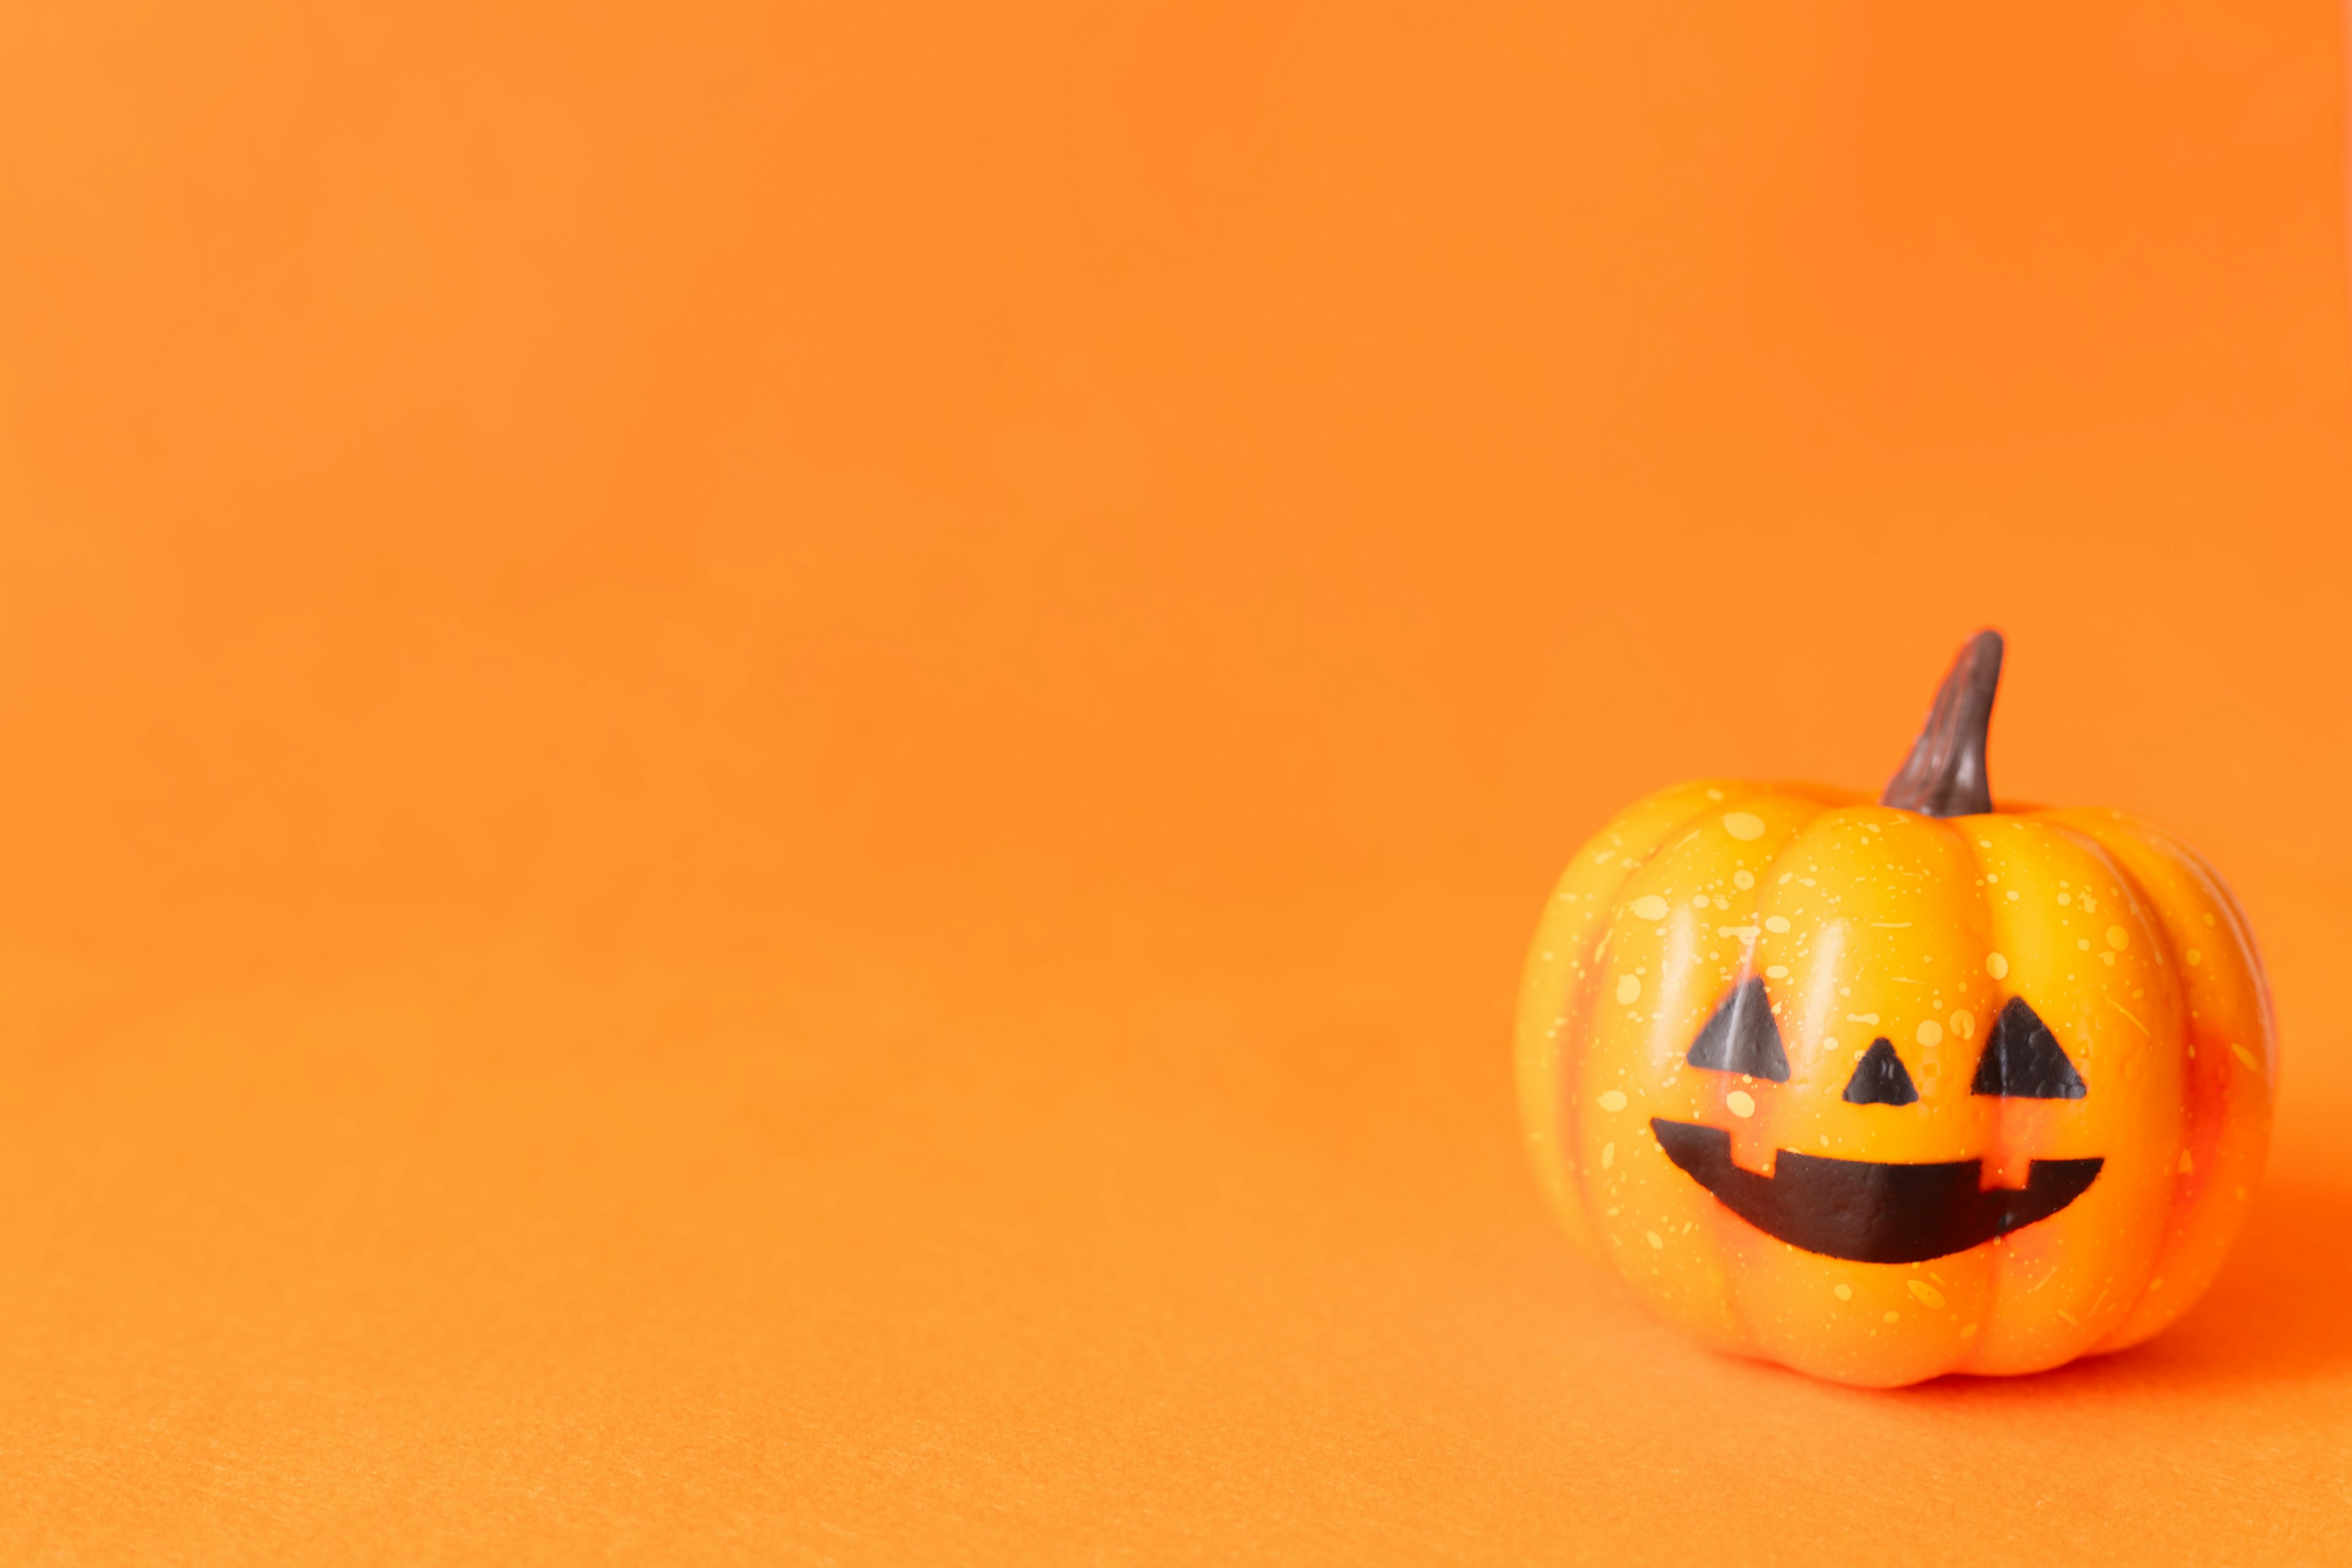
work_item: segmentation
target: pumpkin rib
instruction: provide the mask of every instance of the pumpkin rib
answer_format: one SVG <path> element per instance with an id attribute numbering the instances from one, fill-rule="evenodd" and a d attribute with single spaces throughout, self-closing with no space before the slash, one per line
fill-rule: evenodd
<path id="1" fill-rule="evenodd" d="M 1618 812 L 1580 846 L 1554 885 L 1528 954 L 1522 988 L 1517 1074 L 1522 1124 L 1545 1197 L 1580 1250 L 1599 1260 L 1601 1252 L 1565 1140 L 1571 1119 L 1561 1114 L 1559 1100 L 1569 1075 L 1570 1037 L 1586 1008 L 1582 989 L 1597 968 L 1592 956 L 1623 887 L 1665 842 L 1696 818 L 1721 805 L 1705 793 L 1746 788 L 1740 781 L 1702 779 L 1664 786 Z M 1654 825 L 1640 826 L 1643 816 L 1669 804 L 1678 795 L 1688 796 L 1688 807 Z M 1604 866 L 1594 851 L 1606 840 L 1612 847 L 1600 852 L 1615 864 Z M 1559 930 L 1563 908 L 1575 925 Z"/>
<path id="2" fill-rule="evenodd" d="M 2263 963 L 2252 933 L 2251 922 L 2231 888 L 2200 853 L 2164 827 L 2122 812 L 2111 810 L 2103 814 L 2141 848 L 2175 865 L 2219 910 L 2226 926 L 2230 948 L 2242 967 L 2258 1005 L 2264 1048 L 2263 1079 L 2273 1104 L 2279 1063 L 2273 1005 Z M 2083 825 L 2084 831 L 2096 831 L 2098 813 L 2066 812 L 2050 814 Z"/>
<path id="3" fill-rule="evenodd" d="M 1759 889 L 1771 888 L 1783 869 L 1794 870 L 1785 864 L 1824 815 L 1869 804 L 1856 797 L 1839 800 L 1833 804 L 1823 795 L 1844 795 L 1848 792 L 1776 784 L 1770 793 L 1804 801 L 1817 808 L 1801 820 L 1764 866 L 1759 876 Z M 1759 1325 L 1754 1315 L 1759 1307 L 1740 1287 L 1741 1278 L 1737 1270 L 1726 1269 L 1726 1308 L 1740 1334 L 1742 1353 L 1761 1357 Z M 1715 1221 L 1719 1237 L 1725 1226 L 1747 1223 L 1719 1206 Z"/>
<path id="4" fill-rule="evenodd" d="M 1721 798 L 1707 799 L 1654 836 L 1638 860 L 1624 865 L 1601 908 L 1609 913 L 1596 934 L 1588 932 L 1584 973 L 1579 978 L 1562 1015 L 1556 1061 L 1558 1065 L 1549 1112 L 1558 1129 L 1564 1168 L 1581 1224 L 1593 1237 L 1597 1254 L 1600 1239 L 1594 1217 L 1600 1208 L 1587 1184 L 1589 1166 L 1580 1142 L 1580 1118 L 1568 1112 L 1568 1086 L 1579 1080 L 1591 1050 L 1590 1029 L 1599 1012 L 1592 993 L 1603 970 L 1597 951 L 1612 925 L 1622 890 L 1661 855 L 1682 844 L 1705 818 L 1755 803 L 1771 793 L 1768 787 L 1743 781 L 1717 781 L 1695 787 L 1722 790 Z"/>
<path id="5" fill-rule="evenodd" d="M 2026 818 L 2055 830 L 2061 839 L 2090 858 L 2121 888 L 2147 936 L 2159 954 L 2157 968 L 2164 973 L 2164 984 L 2177 992 L 2179 959 L 2150 889 L 2105 843 L 2042 813 Z M 2052 1365 L 2096 1351 L 2115 1331 L 2126 1322 L 2159 1271 L 2179 1195 L 2176 1186 L 2167 1200 L 2166 1218 L 2154 1247 L 2138 1268 L 2138 1273 L 2112 1301 L 2103 1303 L 2099 1321 L 2072 1337 L 2075 1342 Z M 1983 1363 L 1992 1354 L 1990 1335 L 1976 1342 L 1953 1369 L 1963 1372 L 2035 1370 L 2031 1368 L 1987 1368 Z M 2008 1305 L 2004 1285 L 2015 1285 L 1996 1273 L 1989 1315 L 2000 1313 Z M 2184 1137 L 2189 1110 L 2185 1103 L 2179 1109 L 2180 1130 L 2173 1134 L 2176 1146 Z M 2185 1003 L 2175 994 L 2173 1016 L 2186 1021 Z"/>
<path id="6" fill-rule="evenodd" d="M 2173 1172 L 2187 1121 L 2187 1009 L 2177 984 L 2181 967 L 2164 919 L 2164 905 L 2144 875 L 2095 835 L 2084 835 L 2046 813 L 2006 819 L 2007 832 L 2036 836 L 2042 842 L 2043 893 L 2058 860 L 2087 861 L 2124 903 L 2115 913 L 2130 938 L 2117 949 L 2146 957 L 2137 964 L 2138 983 L 2149 989 L 2147 1004 L 2126 1009 L 2109 986 L 2095 982 L 2077 1004 L 2102 1002 L 2124 1016 L 2151 1047 L 2152 1070 L 2176 1086 L 2160 1095 L 2141 1098 L 2141 1109 L 2121 1122 L 2109 1121 L 2098 1152 L 2107 1162 L 2105 1179 L 2128 1182 L 2127 1194 L 2094 1194 L 2089 1201 L 2126 1205 L 2097 1229 L 2078 1228 L 2064 1260 L 2064 1272 L 2079 1279 L 2095 1279 L 2099 1289 L 2088 1302 L 2076 1297 L 2074 1316 L 2063 1316 L 2063 1355 L 2048 1347 L 2021 1357 L 1996 1355 L 1990 1346 L 1972 1356 L 1973 1370 L 2001 1373 L 2036 1371 L 2094 1351 L 2125 1322 L 2160 1271 L 2179 1193 Z M 2116 1044 L 2101 1045 L 2100 1036 L 2116 1026 L 2101 1011 L 2107 1028 L 2086 1028 L 2082 1065 L 2094 1084 L 2106 1083 L 2105 1110 L 2113 1111 L 2113 1095 L 2151 1069 L 2134 1075 Z M 2041 955 L 2045 962 L 2066 946 L 2050 931 Z M 2045 1332 L 2058 1302 L 2046 1299 L 2037 1304 Z M 2128 1032 L 2115 1031 L 2115 1041 L 2129 1042 Z M 2087 901 L 2074 906 L 2079 918 Z"/>
<path id="7" fill-rule="evenodd" d="M 2042 815 L 2071 839 L 2090 848 L 2111 868 L 2142 910 L 2154 940 L 2162 944 L 2166 982 L 2174 992 L 2177 1012 L 2183 1023 L 2179 1048 L 2185 1050 L 2190 1035 L 2189 1005 L 2180 980 L 2186 969 L 2183 952 L 2165 915 L 2166 901 L 2105 839 L 2063 813 Z M 2110 1325 L 2085 1345 L 2083 1353 L 2099 1353 L 2129 1324 L 2149 1294 L 2151 1283 L 2163 1278 L 2165 1263 L 2171 1253 L 2179 1227 L 2190 1219 L 2200 1194 L 2176 1183 L 2169 1199 L 2162 1237 L 2141 1279 L 2136 1282 Z M 2185 1092 L 2181 1098 L 2177 1142 L 2183 1149 L 2192 1145 L 2198 1108 L 2196 1096 Z"/>
<path id="8" fill-rule="evenodd" d="M 1990 1352 L 1995 1335 L 1984 1331 L 1998 1321 L 2002 1311 L 2002 1271 L 1997 1259 L 1989 1258 L 1984 1261 L 1985 1276 L 1984 1291 L 1977 1322 L 1984 1327 L 1964 1338 L 1958 1352 L 1943 1369 L 1943 1374 L 1977 1372 L 1981 1359 Z M 1981 822 L 1998 812 L 1979 815 L 1930 819 L 1954 839 L 1980 895 L 1974 900 L 1984 927 L 1983 949 L 1991 952 L 1991 899 L 1983 895 L 1987 852 L 1980 847 Z M 1980 1052 L 1990 1045 L 1994 1017 L 1989 1015 L 1979 1033 L 1986 1045 L 1978 1047 Z M 1996 1120 L 1995 1137 L 2000 1133 Z"/>
<path id="9" fill-rule="evenodd" d="M 2182 989 L 2183 1044 L 2189 1055 L 2182 1146 L 2199 1164 L 2181 1184 L 2147 1288 L 2110 1333 L 2090 1349 L 2106 1354 L 2146 1341 L 2178 1319 L 2211 1282 L 2245 1216 L 2242 1193 L 2221 1194 L 2222 1180 L 2240 1189 L 2262 1163 L 2275 1093 L 2276 1038 L 2268 988 L 2243 916 L 2228 887 L 2200 856 L 2163 829 L 2117 812 L 2067 812 L 2050 815 L 2108 847 L 2119 861 L 2144 858 L 2184 885 L 2178 889 L 2158 886 L 2141 874 L 2151 908 L 2163 921 L 2175 982 Z M 2212 949 L 2210 973 L 2222 1007 L 2251 1004 L 2252 1032 L 2259 1035 L 2263 1063 L 2250 1096 L 2230 1066 L 2232 1030 L 2220 1028 L 2199 1013 L 2188 994 L 2197 969 L 2184 961 L 2190 945 Z M 2219 1070 L 2213 1093 L 2199 1091 L 2194 1046 L 2201 1041 L 2214 1048 L 2205 1060 Z M 2203 902 L 2216 917 L 2210 937 L 2197 936 L 2195 903 Z"/>
<path id="10" fill-rule="evenodd" d="M 1742 1314 L 1736 1292 L 1737 1273 L 1727 1263 L 1724 1226 L 1740 1223 L 1710 1196 L 1698 1203 L 1695 1223 L 1703 1223 L 1710 1244 L 1701 1252 L 1704 1267 L 1713 1275 L 1712 1289 L 1699 1297 L 1661 1296 L 1626 1278 L 1653 1306 L 1696 1337 L 1735 1353 L 1759 1356 L 1754 1323 Z M 1742 806 L 1759 810 L 1783 816 L 1791 802 L 1800 813 L 1788 839 L 1792 844 L 1819 817 L 1831 809 L 1811 793 L 1792 793 L 1769 784 L 1748 784 L 1689 820 L 1682 831 L 1667 834 L 1642 869 L 1646 869 L 1661 857 L 1674 853 L 1703 834 L 1710 818 L 1727 816 Z M 1580 1194 L 1598 1231 L 1603 1200 L 1591 1190 L 1595 1166 L 1583 1158 L 1580 1142 L 1576 1169 Z M 1586 1060 L 1590 1059 L 1601 1010 L 1594 1000 L 1582 1016 L 1588 1031 L 1580 1045 Z M 1770 873 L 1787 845 L 1759 865 L 1757 889 L 1759 896 L 1770 886 Z M 1596 962 L 1591 980 L 1598 985 L 1606 965 Z M 1583 1117 L 1570 1116 L 1581 1138 Z"/>
<path id="11" fill-rule="evenodd" d="M 1998 812 L 1934 819 L 1957 843 L 1976 886 L 1982 889 L 1989 868 L 1981 844 L 1981 824 Z M 1978 1373 L 1983 1357 L 1990 1353 L 1995 1336 L 1981 1330 L 1965 1338 L 1958 1354 L 1942 1369 L 1944 1373 Z M 1996 1258 L 1986 1259 L 1984 1291 L 1977 1321 L 1989 1328 L 2000 1319 L 2002 1310 L 2002 1271 Z M 1992 952 L 1991 899 L 1979 895 L 1975 901 L 1985 925 L 1983 948 Z M 1980 1034 L 1990 1046 L 1993 1023 L 1989 1016 Z M 1997 1139 L 2000 1131 L 1996 1121 L 1993 1136 Z"/>
<path id="12" fill-rule="evenodd" d="M 1600 1254 L 1559 1139 L 1559 1120 L 1540 1118 L 1537 1110 L 1558 1098 L 1568 1031 L 1578 1005 L 1576 971 L 1588 969 L 1595 929 L 1640 859 L 1622 851 L 1626 836 L 1647 834 L 1650 846 L 1673 828 L 1673 822 L 1639 829 L 1638 820 L 1671 795 L 1707 787 L 1702 781 L 1664 788 L 1620 811 L 1581 845 L 1556 884 L 1529 950 L 1522 1004 L 1522 1017 L 1542 1021 L 1540 1030 L 1523 1029 L 1519 1047 L 1518 1075 L 1523 1122 L 1547 1200 L 1580 1249 L 1597 1258 Z M 1581 900 L 1583 911 L 1570 910 L 1567 918 L 1582 923 L 1565 933 L 1556 929 L 1562 906 Z M 1616 860 L 1598 885 L 1585 885 L 1606 860 Z M 1613 847 L 1597 857 L 1595 847 L 1606 838 Z"/>

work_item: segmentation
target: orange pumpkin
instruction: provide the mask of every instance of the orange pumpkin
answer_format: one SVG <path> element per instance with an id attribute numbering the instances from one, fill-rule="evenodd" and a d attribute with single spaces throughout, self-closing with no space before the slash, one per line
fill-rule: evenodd
<path id="1" fill-rule="evenodd" d="M 1523 1118 L 1538 1177 L 1575 1243 L 1615 1270 L 1654 1309 L 1706 1342 L 1847 1383 L 1887 1387 L 1953 1372 L 2021 1373 L 2134 1344 L 2161 1331 L 2203 1291 L 2237 1231 L 2265 1152 L 2277 1058 L 2267 993 L 2247 921 L 2220 879 L 2191 850 L 2158 829 L 2112 810 L 1993 811 L 1983 752 L 2003 645 L 1986 631 L 1956 661 L 1910 761 L 1877 805 L 1815 787 L 1706 780 L 1668 788 L 1624 810 L 1580 851 L 1558 885 L 1532 943 L 1516 1043 Z"/>

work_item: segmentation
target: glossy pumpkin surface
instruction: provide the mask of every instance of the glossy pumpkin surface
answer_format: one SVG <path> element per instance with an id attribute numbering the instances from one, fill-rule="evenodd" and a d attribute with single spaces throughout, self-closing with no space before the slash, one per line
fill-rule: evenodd
<path id="1" fill-rule="evenodd" d="M 2276 1053 L 2265 988 L 2246 922 L 2218 876 L 2160 830 L 2105 809 L 1931 816 L 1810 788 L 1712 780 L 1670 787 L 1624 810 L 1578 853 L 1552 895 L 1530 952 L 1516 1046 L 1523 1119 L 1538 1179 L 1575 1242 L 1619 1273 L 1654 1309 L 1706 1342 L 1848 1383 L 1893 1386 L 1951 1372 L 2022 1373 L 2146 1340 L 2179 1315 L 2210 1282 L 2239 1226 L 2267 1144 Z"/>

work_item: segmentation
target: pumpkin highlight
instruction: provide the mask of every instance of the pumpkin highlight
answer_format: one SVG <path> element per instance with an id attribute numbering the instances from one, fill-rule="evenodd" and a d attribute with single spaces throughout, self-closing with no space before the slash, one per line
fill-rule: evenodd
<path id="1" fill-rule="evenodd" d="M 1951 1372 L 2022 1373 L 2142 1342 L 2178 1317 L 2209 1283 L 2237 1230 L 2265 1152 L 2276 1061 L 2268 997 L 2246 921 L 2220 879 L 2192 852 L 2158 829 L 2110 810 L 1993 812 L 1982 765 L 2000 640 L 1986 632 L 1961 651 L 1913 755 L 1881 805 L 1818 788 L 1708 780 L 1667 788 L 1619 814 L 1570 862 L 1539 923 L 1522 990 L 1517 1049 L 1522 1114 L 1538 1180 L 1574 1242 L 1619 1273 L 1649 1305 L 1706 1342 L 1853 1384 L 1897 1385 Z"/>

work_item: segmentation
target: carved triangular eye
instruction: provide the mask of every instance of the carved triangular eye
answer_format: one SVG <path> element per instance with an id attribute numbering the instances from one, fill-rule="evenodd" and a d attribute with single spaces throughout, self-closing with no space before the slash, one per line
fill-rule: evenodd
<path id="1" fill-rule="evenodd" d="M 1735 1072 L 1782 1083 L 1789 1081 L 1789 1066 L 1763 980 L 1751 977 L 1727 997 L 1703 1026 L 1685 1057 L 1690 1065 L 1712 1070 Z"/>
<path id="2" fill-rule="evenodd" d="M 1972 1086 L 1974 1094 L 2049 1099 L 2082 1099 L 2087 1092 L 2086 1085 L 2052 1032 L 2021 996 L 2010 999 L 1991 1027 Z"/>
<path id="3" fill-rule="evenodd" d="M 1858 1063 L 1842 1096 L 1849 1103 L 1866 1104 L 1909 1105 L 1920 1098 L 1906 1069 L 1888 1038 L 1875 1039 Z"/>

